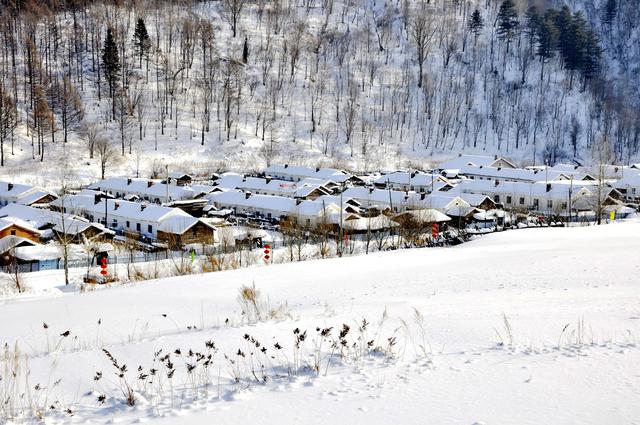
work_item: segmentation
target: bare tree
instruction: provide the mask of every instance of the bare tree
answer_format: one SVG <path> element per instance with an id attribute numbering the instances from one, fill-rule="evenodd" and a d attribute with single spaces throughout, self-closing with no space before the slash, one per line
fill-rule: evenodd
<path id="1" fill-rule="evenodd" d="M 237 34 L 237 30 L 238 22 L 241 18 L 241 14 L 247 0 L 223 0 L 222 4 L 223 8 L 223 17 L 229 24 L 233 33 L 233 37 L 235 38 Z"/>
<path id="2" fill-rule="evenodd" d="M 105 179 L 105 173 L 107 168 L 114 160 L 116 156 L 116 152 L 115 150 L 107 138 L 101 137 L 96 141 L 95 145 L 95 149 L 98 156 L 100 166 L 101 174 L 101 179 Z"/>
<path id="3" fill-rule="evenodd" d="M 431 27 L 433 27 L 431 19 L 428 15 L 426 7 L 423 5 L 419 10 L 414 12 L 414 15 L 410 22 L 409 29 L 409 36 L 414 46 L 416 54 L 416 59 L 419 68 L 418 79 L 418 87 L 422 87 L 423 71 L 423 66 L 428 56 L 430 44 L 436 31 Z"/>

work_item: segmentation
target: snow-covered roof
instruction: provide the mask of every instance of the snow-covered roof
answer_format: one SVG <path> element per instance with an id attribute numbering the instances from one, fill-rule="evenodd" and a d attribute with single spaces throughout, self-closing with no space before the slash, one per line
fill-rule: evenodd
<path id="1" fill-rule="evenodd" d="M 299 178 L 310 177 L 308 178 L 328 179 L 338 183 L 342 183 L 355 176 L 343 170 L 332 168 L 314 168 L 298 166 L 292 166 L 285 164 L 283 165 L 271 165 L 264 170 L 265 175 L 274 175 L 289 176 Z"/>
<path id="2" fill-rule="evenodd" d="M 241 191 L 228 191 L 211 194 L 206 197 L 216 205 L 224 207 L 235 207 L 246 208 L 270 211 L 277 214 L 284 215 L 293 215 L 316 216 L 322 212 L 324 207 L 325 211 L 334 207 L 339 208 L 336 204 L 329 204 L 316 201 L 307 200 L 300 202 L 294 199 L 280 196 L 262 195 L 248 194 Z"/>
<path id="3" fill-rule="evenodd" d="M 112 217 L 115 216 L 143 221 L 155 222 L 159 222 L 173 215 L 191 217 L 189 214 L 178 208 L 174 208 L 153 204 L 134 202 L 123 200 L 107 199 L 107 214 Z M 94 196 L 80 195 L 68 195 L 63 198 L 58 199 L 51 204 L 56 207 L 62 207 L 63 203 L 66 211 L 71 211 L 79 213 L 91 213 L 99 215 L 103 215 L 105 211 L 105 200 L 101 199 L 96 205 Z"/>
<path id="4" fill-rule="evenodd" d="M 88 186 L 89 189 L 114 192 L 127 193 L 134 193 L 143 197 L 154 198 L 166 198 L 167 194 L 173 200 L 190 199 L 200 194 L 188 186 L 178 186 L 164 183 L 160 180 L 156 179 L 114 177 L 96 182 Z"/>
<path id="5" fill-rule="evenodd" d="M 389 174 L 382 175 L 375 180 L 375 185 L 386 185 L 387 183 L 396 185 L 417 186 L 429 186 L 433 184 L 437 181 L 440 182 L 447 183 L 445 178 L 436 174 L 430 174 L 418 171 L 412 172 L 397 171 Z"/>
<path id="6" fill-rule="evenodd" d="M 0 254 L 3 254 L 17 247 L 24 246 L 31 246 L 36 245 L 36 243 L 26 238 L 14 235 L 8 235 L 0 239 Z"/>
<path id="7" fill-rule="evenodd" d="M 533 170 L 529 169 L 481 166 L 466 165 L 460 168 L 460 173 L 465 175 L 505 180 L 526 181 L 530 182 L 543 181 L 551 181 L 563 179 L 569 179 L 569 177 L 561 172 L 549 169 L 543 171 L 535 169 Z"/>
<path id="8" fill-rule="evenodd" d="M 178 234 L 182 234 L 198 223 L 201 222 L 207 226 L 213 228 L 213 226 L 206 222 L 194 217 L 190 216 L 172 216 L 162 221 L 157 230 L 167 233 Z"/>
<path id="9" fill-rule="evenodd" d="M 509 160 L 503 157 L 483 155 L 461 154 L 458 157 L 451 159 L 440 164 L 438 168 L 442 170 L 446 169 L 450 170 L 459 169 L 469 166 L 484 167 L 491 166 L 502 161 L 515 168 L 515 165 Z"/>
<path id="10" fill-rule="evenodd" d="M 47 196 L 56 197 L 56 194 L 50 191 L 37 187 L 29 185 L 0 181 L 0 198 L 7 200 L 7 201 L 19 203 L 25 205 L 30 205 Z"/>
<path id="11" fill-rule="evenodd" d="M 59 259 L 62 257 L 60 248 L 58 246 L 51 244 L 45 245 L 38 244 L 31 246 L 22 246 L 14 249 L 14 256 L 24 261 L 38 261 Z"/>
<path id="12" fill-rule="evenodd" d="M 433 209 L 418 209 L 416 210 L 410 210 L 404 213 L 396 215 L 396 217 L 400 216 L 409 215 L 415 219 L 421 222 L 428 223 L 434 223 L 450 221 L 452 219 L 440 211 Z"/>
<path id="13" fill-rule="evenodd" d="M 40 234 L 41 232 L 26 221 L 18 217 L 10 216 L 4 216 L 0 214 L 0 231 L 1 231 L 13 226 L 19 227 L 29 232 Z"/>
<path id="14" fill-rule="evenodd" d="M 107 233 L 111 231 L 107 229 L 101 224 L 90 222 L 84 218 L 70 214 L 63 214 L 54 211 L 16 204 L 10 204 L 0 209 L 0 217 L 5 217 L 14 219 L 9 217 L 17 217 L 27 223 L 35 229 L 39 229 L 43 227 L 53 225 L 53 229 L 58 232 L 70 235 L 75 235 L 83 232 L 91 227 L 96 228 L 98 231 Z"/>
<path id="15" fill-rule="evenodd" d="M 387 229 L 398 226 L 398 223 L 391 220 L 386 216 L 382 214 L 375 217 L 357 217 L 343 221 L 343 227 L 348 230 L 355 231 L 364 231 L 369 230 L 374 231 L 378 230 Z"/>
<path id="16" fill-rule="evenodd" d="M 323 187 L 322 180 L 316 179 L 305 179 L 298 182 L 293 182 L 284 180 L 260 178 L 256 177 L 244 177 L 237 175 L 224 175 L 214 182 L 215 186 L 231 189 L 239 189 L 251 191 L 262 191 L 289 197 L 302 198 L 307 197 L 316 191 L 320 194 L 327 194 L 330 192 Z"/>

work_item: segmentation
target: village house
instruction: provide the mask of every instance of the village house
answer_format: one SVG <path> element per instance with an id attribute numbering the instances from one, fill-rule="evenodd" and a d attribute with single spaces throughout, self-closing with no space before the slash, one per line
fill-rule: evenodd
<path id="1" fill-rule="evenodd" d="M 452 159 L 441 163 L 438 167 L 439 170 L 458 170 L 469 166 L 478 167 L 508 168 L 513 169 L 518 167 L 509 159 L 497 155 L 493 156 L 464 154 L 459 154 L 458 157 Z"/>
<path id="2" fill-rule="evenodd" d="M 270 176 L 275 179 L 291 181 L 296 182 L 305 179 L 310 178 L 322 180 L 330 180 L 340 184 L 351 184 L 356 185 L 363 184 L 363 180 L 346 171 L 332 168 L 314 168 L 285 165 L 270 165 L 264 172 L 265 176 Z"/>
<path id="3" fill-rule="evenodd" d="M 78 214 L 87 218 L 92 222 L 98 222 L 123 235 L 133 235 L 151 241 L 156 240 L 167 241 L 174 245 L 197 242 L 204 240 L 214 243 L 214 228 L 210 224 L 192 216 L 180 209 L 151 204 L 115 199 L 105 199 L 97 195 L 93 196 L 85 195 L 70 195 L 55 201 L 51 205 L 56 208 L 64 208 L 65 212 Z"/>
<path id="4" fill-rule="evenodd" d="M 568 209 L 571 202 L 572 211 L 576 209 L 576 200 L 580 198 L 589 198 L 597 191 L 597 183 L 592 181 L 577 181 L 569 182 L 565 181 L 525 183 L 521 182 L 504 182 L 481 180 L 465 180 L 460 183 L 457 189 L 463 193 L 472 193 L 487 196 L 493 199 L 496 204 L 502 204 L 504 208 L 510 210 L 519 209 L 549 215 L 568 215 Z M 606 186 L 601 189 L 607 197 L 611 197 L 614 203 L 622 195 L 613 188 Z"/>
<path id="5" fill-rule="evenodd" d="M 62 214 L 59 212 L 41 208 L 37 208 L 18 204 L 10 204 L 0 209 L 0 218 L 12 219 L 17 217 L 40 231 L 42 240 L 58 239 L 62 236 L 66 236 L 69 242 L 78 243 L 97 238 L 111 238 L 115 233 L 105 228 L 102 224 L 91 222 L 85 218 L 70 214 Z"/>
<path id="6" fill-rule="evenodd" d="M 24 205 L 46 204 L 57 198 L 56 194 L 50 191 L 44 189 L 29 185 L 0 181 L 0 207 L 12 203 L 16 203 Z"/>
<path id="7" fill-rule="evenodd" d="M 374 184 L 377 188 L 384 189 L 389 189 L 407 191 L 424 192 L 429 193 L 451 183 L 446 178 L 437 174 L 431 174 L 418 171 L 409 172 L 398 171 L 382 175 L 375 180 Z"/>
<path id="8" fill-rule="evenodd" d="M 340 214 L 340 208 L 337 204 L 308 200 L 295 199 L 277 196 L 263 195 L 256 195 L 249 192 L 235 191 L 228 191 L 207 195 L 210 202 L 218 209 L 231 209 L 234 215 L 245 214 L 268 220 L 276 221 L 290 218 L 302 225 L 311 226 L 324 222 L 336 222 Z"/>
<path id="9" fill-rule="evenodd" d="M 629 202 L 638 203 L 640 202 L 640 169 L 629 168 L 624 176 L 612 183 L 612 186 L 616 188 L 620 192 L 624 195 L 624 199 Z"/>
<path id="10" fill-rule="evenodd" d="M 332 182 L 313 179 L 304 179 L 297 182 L 268 178 L 250 177 L 246 177 L 236 174 L 223 174 L 214 182 L 214 186 L 225 189 L 237 189 L 245 191 L 250 191 L 254 194 L 259 195 L 281 196 L 295 199 L 312 200 L 320 196 L 331 194 L 332 190 L 326 186 Z"/>
<path id="11" fill-rule="evenodd" d="M 157 179 L 113 177 L 92 184 L 87 187 L 88 189 L 105 192 L 117 198 L 121 198 L 127 200 L 136 200 L 138 199 L 159 204 L 167 203 L 172 201 L 187 200 L 193 199 L 204 194 L 201 190 L 195 190 L 188 186 L 182 186 L 165 183 Z"/>

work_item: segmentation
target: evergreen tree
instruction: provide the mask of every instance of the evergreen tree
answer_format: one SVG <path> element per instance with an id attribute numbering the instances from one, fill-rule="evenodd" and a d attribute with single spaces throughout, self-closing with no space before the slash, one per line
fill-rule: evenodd
<path id="1" fill-rule="evenodd" d="M 572 20 L 571 13 L 568 7 L 564 6 L 555 16 L 555 26 L 558 31 L 558 40 L 557 47 L 561 54 L 562 60 L 566 62 L 572 47 L 572 38 L 571 34 L 572 28 Z"/>
<path id="2" fill-rule="evenodd" d="M 546 62 L 554 57 L 558 38 L 558 31 L 554 24 L 552 13 L 547 13 L 539 25 L 536 32 L 536 38 L 538 43 L 536 51 L 537 56 L 540 58 L 541 64 L 540 80 L 544 80 L 544 66 Z"/>
<path id="3" fill-rule="evenodd" d="M 565 68 L 570 71 L 570 90 L 572 89 L 574 73 L 582 68 L 585 56 L 585 48 L 588 29 L 586 20 L 582 12 L 578 11 L 574 15 L 571 22 L 568 41 L 569 46 L 565 60 Z"/>
<path id="4" fill-rule="evenodd" d="M 138 17 L 135 28 L 133 41 L 136 52 L 139 57 L 139 66 L 142 67 L 142 60 L 144 56 L 147 56 L 151 47 L 151 43 L 150 38 L 148 34 L 144 20 Z"/>
<path id="5" fill-rule="evenodd" d="M 612 25 L 613 21 L 614 21 L 617 14 L 617 0 L 607 0 L 607 3 L 605 4 L 603 18 L 603 23 L 608 26 Z"/>
<path id="6" fill-rule="evenodd" d="M 484 21 L 479 10 L 476 8 L 469 19 L 467 26 L 469 31 L 474 34 L 474 46 L 475 46 L 479 34 L 484 26 Z"/>
<path id="7" fill-rule="evenodd" d="M 113 34 L 112 29 L 108 28 L 106 37 L 102 51 L 102 65 L 104 70 L 105 78 L 108 84 L 110 97 L 112 98 L 112 109 L 113 115 L 115 118 L 115 92 L 121 67 L 119 59 L 118 49 Z"/>
<path id="8" fill-rule="evenodd" d="M 595 31 L 589 29 L 586 33 L 584 47 L 584 54 L 581 66 L 581 70 L 583 78 L 583 90 L 586 89 L 587 82 L 599 74 L 601 60 L 602 50 L 599 44 L 599 38 Z"/>
<path id="9" fill-rule="evenodd" d="M 498 13 L 497 20 L 498 25 L 497 32 L 499 38 L 507 41 L 507 53 L 509 50 L 510 42 L 514 37 L 518 28 L 519 24 L 517 11 L 513 0 L 504 0 L 501 5 Z"/>
<path id="10" fill-rule="evenodd" d="M 537 36 L 539 28 L 542 24 L 542 19 L 540 15 L 536 6 L 531 6 L 527 11 L 525 17 L 525 33 L 529 41 L 530 47 L 533 52 L 533 46 Z"/>

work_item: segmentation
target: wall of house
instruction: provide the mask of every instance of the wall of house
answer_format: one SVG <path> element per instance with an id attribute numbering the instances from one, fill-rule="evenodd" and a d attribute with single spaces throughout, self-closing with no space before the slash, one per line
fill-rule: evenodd
<path id="1" fill-rule="evenodd" d="M 18 226 L 9 226 L 9 227 L 0 231 L 0 239 L 4 237 L 9 235 L 13 235 L 25 238 L 37 243 L 41 242 L 39 234 L 32 232 L 26 230 Z"/>

